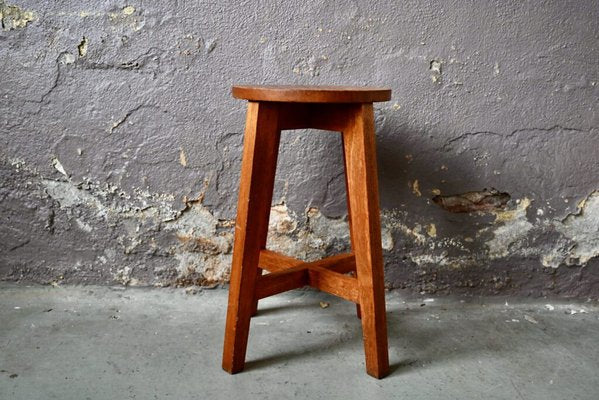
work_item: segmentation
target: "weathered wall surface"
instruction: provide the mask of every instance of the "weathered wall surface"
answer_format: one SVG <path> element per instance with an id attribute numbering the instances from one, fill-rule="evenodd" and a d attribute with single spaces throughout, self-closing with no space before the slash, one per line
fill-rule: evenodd
<path id="1" fill-rule="evenodd" d="M 0 279 L 45 282 L 119 283 L 132 285 L 211 284 L 227 280 L 231 252 L 245 105 L 228 94 L 232 83 L 368 84 L 390 86 L 394 92 L 392 101 L 376 105 L 385 263 L 388 285 L 430 293 L 466 292 L 596 296 L 599 292 L 599 66 L 599 1 L 421 1 L 391 2 L 347 1 L 262 2 L 246 1 L 0 1 Z M 284 132 L 273 209 L 270 246 L 304 258 L 316 258 L 348 248 L 340 136 L 316 131 Z"/>

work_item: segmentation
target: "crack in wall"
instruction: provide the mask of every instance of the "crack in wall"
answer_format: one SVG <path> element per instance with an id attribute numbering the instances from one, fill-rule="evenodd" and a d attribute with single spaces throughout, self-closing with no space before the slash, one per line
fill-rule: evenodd
<path id="1" fill-rule="evenodd" d="M 466 132 L 445 141 L 444 145 L 441 147 L 441 151 L 449 151 L 454 143 L 472 137 L 484 135 L 497 136 L 503 138 L 509 138 L 522 133 L 539 131 L 550 132 L 555 130 L 577 132 L 589 132 L 592 130 L 597 128 L 591 126 L 589 129 L 585 130 L 557 125 L 553 125 L 553 126 L 546 128 L 541 127 L 523 128 L 516 129 L 506 134 L 488 131 L 482 131 Z"/>
<path id="2" fill-rule="evenodd" d="M 597 267 L 593 218 L 595 197 L 591 196 L 574 214 L 576 202 L 597 188 L 597 127 L 594 30 L 581 28 L 594 24 L 596 6 L 570 7 L 557 2 L 535 14 L 547 33 L 539 36 L 527 21 L 517 19 L 505 25 L 505 14 L 486 15 L 484 26 L 470 26 L 461 17 L 465 3 L 444 9 L 447 19 L 422 11 L 428 4 L 403 9 L 382 2 L 374 7 L 358 2 L 347 9 L 321 4 L 289 4 L 289 10 L 270 4 L 256 15 L 248 2 L 235 3 L 232 14 L 225 3 L 178 2 L 94 3 L 91 8 L 70 2 L 39 3 L 0 0 L 3 6 L 35 11 L 35 22 L 22 18 L 11 31 L 0 30 L 0 52 L 5 61 L 0 99 L 3 153 L 28 159 L 28 168 L 39 168 L 44 176 L 19 174 L 1 164 L 0 210 L 9 222 L 0 227 L 0 275 L 15 277 L 84 277 L 95 283 L 118 281 L 129 284 L 201 283 L 226 280 L 233 226 L 242 141 L 244 103 L 231 98 L 227 86 L 235 75 L 266 83 L 286 74 L 298 78 L 298 84 L 349 82 L 393 87 L 393 101 L 375 106 L 383 220 L 382 235 L 388 280 L 394 286 L 411 279 L 424 282 L 422 291 L 445 284 L 470 288 L 487 271 L 511 267 L 533 277 L 518 280 L 541 286 L 545 275 L 567 286 L 593 286 L 589 276 Z M 343 215 L 344 186 L 339 161 L 329 149 L 333 142 L 305 139 L 284 143 L 273 210 L 273 244 L 300 257 L 319 257 L 347 247 L 345 220 L 327 217 Z M 499 195 L 478 203 L 481 213 L 469 206 L 460 214 L 448 213 L 429 201 L 436 195 L 458 194 L 493 186 L 515 198 L 511 201 Z M 581 22 L 566 36 L 557 21 L 564 13 Z M 492 41 L 479 41 L 491 29 L 511 50 L 503 53 Z M 178 199 L 205 191 L 207 200 L 183 205 Z M 448 283 L 433 279 L 444 271 L 455 271 Z M 313 23 L 331 12 L 337 16 L 323 26 Z M 511 1 L 503 11 L 525 11 L 518 2 Z M 190 230 L 194 214 L 206 230 Z M 14 26 L 12 21 L 2 13 L 2 29 Z M 132 109 L 158 103 L 160 110 Z M 164 208 L 154 196 L 162 192 L 166 196 Z M 515 199 L 532 203 L 522 211 Z M 82 198 L 71 203 L 62 194 Z M 503 285 L 508 279 L 480 285 Z"/>
<path id="3" fill-rule="evenodd" d="M 141 104 L 126 112 L 124 116 L 113 123 L 112 123 L 111 127 L 106 131 L 110 134 L 114 133 L 117 130 L 136 112 L 140 110 L 145 107 L 154 107 L 152 106 L 147 105 L 143 104 Z M 141 145 L 137 147 L 142 147 L 143 145 L 144 144 L 139 144 Z"/>

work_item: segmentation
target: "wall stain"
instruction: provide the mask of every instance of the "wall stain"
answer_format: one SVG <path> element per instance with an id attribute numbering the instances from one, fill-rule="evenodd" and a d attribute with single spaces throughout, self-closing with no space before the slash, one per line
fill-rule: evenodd
<path id="1" fill-rule="evenodd" d="M 56 229 L 56 220 L 70 220 L 81 235 L 94 235 L 110 229 L 117 238 L 114 243 L 97 254 L 92 263 L 108 268 L 111 282 L 126 285 L 183 286 L 196 285 L 211 286 L 229 281 L 235 220 L 217 218 L 204 203 L 203 192 L 193 199 L 183 198 L 183 208 L 178 209 L 172 194 L 154 194 L 138 189 L 129 194 L 116 186 L 92 181 L 73 182 L 65 171 L 61 179 L 47 179 L 18 159 L 12 163 L 16 173 L 28 172 L 38 181 L 44 192 L 58 207 L 51 212 L 52 230 Z M 489 211 L 495 218 L 490 225 L 479 230 L 476 238 L 440 235 L 434 222 L 407 225 L 408 212 L 400 210 L 381 210 L 383 248 L 388 256 L 394 248 L 424 273 L 434 267 L 440 273 L 445 269 L 464 272 L 479 268 L 488 260 L 506 260 L 515 255 L 538 258 L 543 265 L 557 268 L 560 264 L 583 265 L 599 255 L 599 191 L 595 191 L 578 203 L 578 211 L 560 219 L 544 219 L 531 223 L 526 215 L 533 201 L 527 198 L 518 199 L 513 207 Z M 323 215 L 319 209 L 312 207 L 300 214 L 293 213 L 284 202 L 272 206 L 267 247 L 307 261 L 350 250 L 348 225 L 346 217 L 333 218 Z M 562 234 L 555 242 L 531 246 L 534 232 L 551 229 Z M 448 285 L 437 281 L 437 273 L 427 272 L 426 284 L 418 286 L 419 290 L 434 292 Z M 510 279 L 497 276 L 484 284 L 496 288 L 511 287 Z M 76 271 L 60 270 L 50 282 L 68 282 Z M 124 265 L 119 259 L 144 254 L 147 260 L 139 264 L 131 263 Z M 153 259 L 163 260 L 153 270 L 147 271 L 146 265 Z M 29 241 L 25 243 L 17 242 L 12 251 L 26 251 Z M 474 281 L 462 281 L 464 288 L 477 286 Z"/>
<path id="2" fill-rule="evenodd" d="M 555 229 L 563 235 L 562 239 L 552 251 L 542 259 L 543 265 L 550 266 L 556 268 L 561 264 L 570 265 L 584 265 L 594 258 L 599 257 L 599 190 L 596 190 L 578 203 L 577 212 L 568 215 L 560 221 L 554 221 Z"/>
<path id="3" fill-rule="evenodd" d="M 500 192 L 492 188 L 488 190 L 484 189 L 481 191 L 475 191 L 454 195 L 437 195 L 432 198 L 433 202 L 449 212 L 456 213 L 483 212 L 501 209 L 505 208 L 506 204 L 511 198 L 509 194 L 504 192 Z"/>
<path id="4" fill-rule="evenodd" d="M 526 215 L 526 211 L 531 203 L 530 199 L 526 198 L 520 200 L 514 209 L 505 211 L 495 211 L 495 223 L 500 225 L 492 229 L 493 238 L 485 243 L 489 251 L 489 256 L 491 259 L 504 258 L 508 256 L 513 249 L 514 245 L 521 248 L 526 244 L 522 243 L 528 238 L 528 234 L 533 228 L 533 224 L 529 222 Z"/>
<path id="5" fill-rule="evenodd" d="M 399 8 L 383 2 L 372 8 L 359 2 L 345 8 L 295 3 L 284 9 L 271 2 L 256 14 L 250 1 L 227 5 L 219 2 L 120 2 L 96 2 L 91 7 L 71 2 L 25 2 L 1 0 L 3 71 L 0 125 L 4 140 L 0 156 L 0 213 L 8 223 L 0 225 L 0 279 L 46 282 L 143 285 L 206 284 L 228 280 L 244 119 L 244 103 L 230 98 L 230 77 L 243 76 L 268 84 L 281 76 L 293 77 L 297 84 L 369 84 L 393 87 L 393 101 L 375 104 L 382 213 L 382 234 L 387 282 L 390 287 L 404 286 L 414 291 L 459 290 L 463 293 L 580 294 L 582 288 L 597 295 L 596 203 L 597 149 L 596 78 L 590 72 L 597 54 L 595 26 L 596 3 L 574 8 L 558 2 L 534 14 L 548 35 L 538 35 L 526 20 L 506 24 L 502 14 L 485 15 L 485 26 L 471 26 L 461 16 L 468 4 L 457 2 L 444 10 L 445 18 L 424 11 L 428 4 Z M 269 245 L 301 258 L 318 258 L 348 249 L 347 222 L 343 215 L 344 182 L 335 175 L 344 169 L 331 133 L 284 132 L 277 183 L 286 186 L 276 194 Z M 463 206 L 463 212 L 451 212 L 430 200 L 436 195 L 455 195 L 492 186 L 509 193 L 513 200 L 494 197 Z M 559 29 L 565 14 L 581 23 L 572 27 L 576 41 Z M 503 53 L 492 41 L 480 41 L 490 29 L 511 50 Z M 520 14 L 527 8 L 512 0 L 505 8 Z M 131 111 L 142 104 L 153 110 Z M 322 15 L 336 15 L 324 24 Z M 88 48 L 77 48 L 86 37 Z"/>
<path id="6" fill-rule="evenodd" d="M 87 55 L 88 45 L 88 39 L 84 36 L 82 39 L 82 40 L 78 46 L 78 52 L 80 57 L 84 57 Z"/>
<path id="7" fill-rule="evenodd" d="M 8 31 L 16 29 L 25 28 L 29 22 L 35 21 L 37 18 L 36 14 L 32 11 L 24 10 L 19 7 L 15 5 L 7 5 L 4 0 L 0 0 L 0 24 L 3 31 Z"/>

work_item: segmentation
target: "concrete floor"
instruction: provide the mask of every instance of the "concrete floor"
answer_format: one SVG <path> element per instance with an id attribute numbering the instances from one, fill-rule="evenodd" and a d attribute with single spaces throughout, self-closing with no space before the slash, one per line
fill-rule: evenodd
<path id="1" fill-rule="evenodd" d="M 353 305 L 314 291 L 295 291 L 261 301 L 260 313 L 252 322 L 246 371 L 233 376 L 221 371 L 220 364 L 227 291 L 219 289 L 200 291 L 193 295 L 184 289 L 126 289 L 102 287 L 30 287 L 0 283 L 0 399 L 286 399 L 390 399 L 599 399 L 599 305 L 590 302 L 540 301 L 501 299 L 404 299 L 397 293 L 387 295 L 392 374 L 383 380 L 371 379 L 364 371 L 360 324 Z M 321 308 L 320 301 L 329 302 L 329 307 Z"/>

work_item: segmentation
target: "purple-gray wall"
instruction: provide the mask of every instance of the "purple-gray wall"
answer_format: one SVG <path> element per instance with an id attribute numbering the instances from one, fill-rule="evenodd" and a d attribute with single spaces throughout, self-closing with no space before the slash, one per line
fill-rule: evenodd
<path id="1" fill-rule="evenodd" d="M 211 285 L 228 279 L 246 104 L 229 96 L 233 83 L 258 83 L 380 85 L 393 88 L 393 100 L 376 105 L 377 139 L 387 285 L 427 293 L 455 292 L 579 296 L 598 296 L 599 283 L 599 1 L 408 1 L 398 2 L 346 1 L 62 1 L 0 0 L 0 279 L 54 283 L 118 283 L 130 285 Z M 340 135 L 315 131 L 288 131 L 283 136 L 268 246 L 302 258 L 313 259 L 348 248 Z"/>

